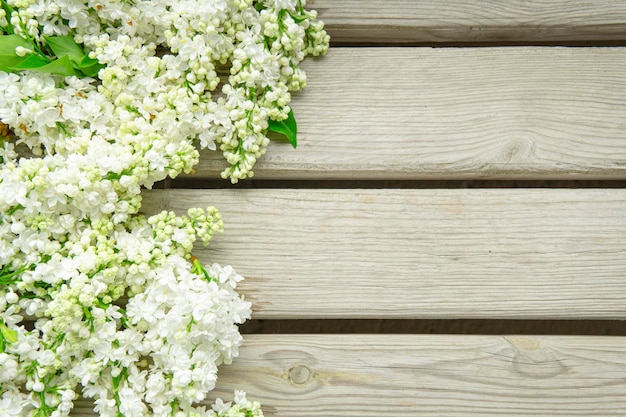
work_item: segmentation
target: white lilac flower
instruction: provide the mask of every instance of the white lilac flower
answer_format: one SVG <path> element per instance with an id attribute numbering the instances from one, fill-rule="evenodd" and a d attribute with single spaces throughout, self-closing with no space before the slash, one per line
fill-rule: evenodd
<path id="1" fill-rule="evenodd" d="M 0 416 L 7 417 L 21 417 L 23 408 L 21 404 L 23 402 L 23 398 L 20 396 L 14 396 L 9 392 L 7 390 L 0 401 Z"/>
<path id="2" fill-rule="evenodd" d="M 0 136 L 0 379 L 0 415 L 29 415 L 36 407 L 58 417 L 70 414 L 77 392 L 94 399 L 95 410 L 102 415 L 262 416 L 258 403 L 250 403 L 241 392 L 235 394 L 234 404 L 218 401 L 213 411 L 196 405 L 216 383 L 218 365 L 231 363 L 242 341 L 237 326 L 250 317 L 250 305 L 234 291 L 243 278 L 230 267 L 213 264 L 207 269 L 191 253 L 197 240 L 206 245 L 223 224 L 215 208 L 189 210 L 185 217 L 167 211 L 148 218 L 140 215 L 141 191 L 168 177 L 191 172 L 199 157 L 198 148 L 220 149 L 230 166 L 221 175 L 234 182 L 252 176 L 255 163 L 266 151 L 270 122 L 288 118 L 291 93 L 305 87 L 306 77 L 299 65 L 305 56 L 325 53 L 329 39 L 315 13 L 304 9 L 304 0 L 81 1 L 77 0 L 1 0 L 0 25 L 33 42 L 33 49 L 20 46 L 19 55 L 38 53 L 47 36 L 70 36 L 103 67 L 92 77 L 64 76 L 32 71 L 0 72 L 0 133 L 10 129 L 11 137 Z M 30 320 L 35 326 L 24 327 L 23 320 Z"/>

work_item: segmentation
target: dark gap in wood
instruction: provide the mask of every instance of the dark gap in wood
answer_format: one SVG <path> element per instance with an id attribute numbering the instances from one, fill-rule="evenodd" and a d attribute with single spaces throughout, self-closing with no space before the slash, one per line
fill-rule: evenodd
<path id="1" fill-rule="evenodd" d="M 343 189 L 347 188 L 370 189 L 390 188 L 395 189 L 427 189 L 444 188 L 449 189 L 472 188 L 616 188 L 626 188 L 626 179 L 616 180 L 478 180 L 474 179 L 462 180 L 270 180 L 248 179 L 232 185 L 228 180 L 212 179 L 198 179 L 190 177 L 176 179 L 164 184 L 159 184 L 157 188 L 190 189 L 265 189 L 284 188 L 307 189 Z"/>
<path id="2" fill-rule="evenodd" d="M 524 335 L 579 335 L 602 336 L 626 336 L 626 321 L 608 320 L 521 320 L 461 319 L 421 320 L 399 319 L 328 319 L 320 320 L 308 319 L 262 320 L 249 321 L 240 327 L 242 334 L 392 334 L 460 334 L 493 335 L 515 334 Z"/>
<path id="3" fill-rule="evenodd" d="M 330 47 L 335 48 L 382 47 L 380 48 L 397 47 L 419 47 L 442 48 L 473 48 L 496 47 L 527 47 L 531 46 L 542 47 L 618 47 L 626 46 L 626 39 L 607 40 L 589 41 L 591 40 L 545 41 L 449 41 L 435 42 L 437 41 L 426 42 L 422 41 L 408 42 L 391 42 L 385 38 L 378 41 L 367 42 L 357 41 L 333 41 L 332 33 Z"/>

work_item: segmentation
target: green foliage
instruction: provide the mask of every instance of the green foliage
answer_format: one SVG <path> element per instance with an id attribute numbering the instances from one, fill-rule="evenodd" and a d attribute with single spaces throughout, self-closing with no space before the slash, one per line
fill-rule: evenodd
<path id="1" fill-rule="evenodd" d="M 65 76 L 96 76 L 98 72 L 103 66 L 99 64 L 97 60 L 89 57 L 71 36 L 48 36 L 44 37 L 45 44 L 51 52 L 52 56 L 44 55 L 39 47 L 31 41 L 14 34 L 0 35 L 0 70 L 7 72 L 28 71 L 34 71 Z M 18 55 L 18 48 L 27 52 Z"/>
<path id="2" fill-rule="evenodd" d="M 13 66 L 12 70 L 18 71 L 25 70 L 29 70 L 38 72 L 68 76 L 73 75 L 77 75 L 72 66 L 71 62 L 67 56 L 65 56 L 53 61 L 47 61 L 39 56 L 37 55 L 31 55 L 17 65 Z"/>
<path id="3" fill-rule="evenodd" d="M 282 121 L 275 121 L 270 119 L 269 124 L 268 131 L 278 133 L 286 137 L 287 139 L 292 145 L 295 149 L 297 146 L 297 126 L 293 111 L 294 110 L 289 111 L 288 118 Z"/>
<path id="4" fill-rule="evenodd" d="M 12 34 L 10 35 L 6 35 L 0 36 L 0 70 L 7 72 L 11 71 L 13 66 L 17 65 L 27 57 L 21 57 L 16 54 L 16 48 L 21 47 L 28 49 L 32 49 L 32 45 L 26 40 L 17 35 Z"/>
<path id="5" fill-rule="evenodd" d="M 77 69 L 85 75 L 89 77 L 96 77 L 100 69 L 104 68 L 104 65 L 99 64 L 97 60 L 89 57 L 88 55 L 84 55 L 81 60 L 81 61 L 76 64 L 75 67 Z"/>
<path id="6" fill-rule="evenodd" d="M 73 61 L 75 57 L 79 62 L 85 54 L 80 46 L 74 41 L 73 37 L 69 36 L 45 36 L 44 39 L 48 46 L 57 57 L 70 56 Z"/>
<path id="7" fill-rule="evenodd" d="M 8 329 L 4 323 L 0 324 L 0 333 L 6 342 L 13 343 L 17 342 L 17 331 L 9 329 Z"/>
<path id="8" fill-rule="evenodd" d="M 18 338 L 18 333 L 14 330 L 8 329 L 4 323 L 4 322 L 0 317 L 0 353 L 4 352 L 6 344 L 16 343 Z"/>
<path id="9" fill-rule="evenodd" d="M 6 286 L 14 284 L 18 281 L 21 274 L 26 271 L 25 267 L 20 268 L 16 270 L 11 270 L 8 265 L 3 265 L 0 269 L 0 286 Z"/>

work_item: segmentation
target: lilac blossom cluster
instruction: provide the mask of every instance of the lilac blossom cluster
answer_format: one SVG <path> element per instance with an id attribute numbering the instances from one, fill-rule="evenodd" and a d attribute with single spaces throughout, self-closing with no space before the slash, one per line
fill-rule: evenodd
<path id="1" fill-rule="evenodd" d="M 66 76 L 36 71 L 0 71 L 0 126 L 9 129 L 12 137 L 0 137 L 0 414 L 10 416 L 68 416 L 78 395 L 93 398 L 95 410 L 102 416 L 263 416 L 258 403 L 248 401 L 242 392 L 236 392 L 234 404 L 218 401 L 211 409 L 199 404 L 215 386 L 218 366 L 232 362 L 242 341 L 237 326 L 250 317 L 250 304 L 235 292 L 241 278 L 230 266 L 204 266 L 190 254 L 197 239 L 206 245 L 223 226 L 216 209 L 190 209 L 186 216 L 164 211 L 152 216 L 141 215 L 141 190 L 163 179 L 191 172 L 199 157 L 198 148 L 221 149 L 229 166 L 221 175 L 234 182 L 252 176 L 255 162 L 266 150 L 268 122 L 287 119 L 291 92 L 304 88 L 307 78 L 298 65 L 308 55 L 322 55 L 328 47 L 328 37 L 314 11 L 305 10 L 304 0 L 120 0 L 1 0 L 0 27 L 37 44 L 49 36 L 69 36 L 102 66 L 95 77 Z M 16 145 L 28 147 L 31 156 L 18 155 Z M 25 57 L 34 52 L 21 46 L 14 52 Z"/>

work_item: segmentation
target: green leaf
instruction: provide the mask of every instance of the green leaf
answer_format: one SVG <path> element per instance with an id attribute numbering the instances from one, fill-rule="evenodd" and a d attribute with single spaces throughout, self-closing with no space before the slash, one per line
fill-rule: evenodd
<path id="1" fill-rule="evenodd" d="M 87 54 L 82 57 L 82 58 L 75 68 L 77 68 L 81 69 L 91 67 L 95 65 L 99 65 L 103 67 L 105 66 L 100 64 L 99 64 L 98 60 L 93 58 L 90 58 Z"/>
<path id="2" fill-rule="evenodd" d="M 81 46 L 77 44 L 74 40 L 72 36 L 44 36 L 45 41 L 55 55 L 60 58 L 64 56 L 68 56 L 76 58 L 78 62 L 82 59 L 85 54 Z"/>
<path id="3" fill-rule="evenodd" d="M 293 111 L 294 110 L 289 110 L 288 118 L 282 121 L 275 121 L 270 119 L 269 124 L 268 131 L 276 132 L 286 137 L 287 139 L 292 145 L 295 149 L 297 146 L 297 126 Z"/>
<path id="4" fill-rule="evenodd" d="M 54 36 L 52 37 L 44 37 L 47 44 L 55 55 L 60 59 L 64 57 L 69 57 L 71 67 L 84 75 L 92 77 L 97 75 L 100 69 L 104 67 L 95 59 L 89 57 L 83 50 L 81 46 L 75 42 L 72 36 Z M 73 74 L 65 73 L 62 75 L 76 75 L 77 71 L 73 71 Z M 63 69 L 67 69 L 64 64 Z"/>
<path id="5" fill-rule="evenodd" d="M 96 77 L 101 69 L 105 66 L 100 64 L 96 64 L 94 65 L 89 67 L 81 68 L 78 70 L 81 72 L 85 75 L 89 77 Z"/>
<path id="6" fill-rule="evenodd" d="M 94 77 L 98 75 L 99 70 L 105 67 L 105 66 L 99 63 L 98 60 L 91 58 L 87 55 L 85 55 L 77 66 L 76 64 L 74 67 L 87 76 Z"/>
<path id="7" fill-rule="evenodd" d="M 20 57 L 14 54 L 12 55 L 6 55 L 0 54 L 0 70 L 7 72 L 12 72 L 14 66 L 18 66 L 23 61 L 29 57 Z"/>
<path id="8" fill-rule="evenodd" d="M 12 68 L 15 70 L 28 70 L 52 74 L 62 75 L 66 76 L 77 75 L 68 56 L 63 56 L 58 59 L 48 63 L 45 63 L 40 57 L 34 55 L 29 58 L 33 58 L 32 63 L 24 61 L 21 65 Z M 36 61 L 34 58 L 39 58 L 40 61 Z M 44 65 L 40 65 L 41 62 L 44 62 Z"/>
<path id="9" fill-rule="evenodd" d="M 34 50 L 33 46 L 30 42 L 23 38 L 17 35 L 12 34 L 10 35 L 4 35 L 0 36 L 0 55 L 16 55 L 15 49 L 20 46 L 29 49 Z"/>
<path id="10" fill-rule="evenodd" d="M 29 55 L 21 60 L 21 62 L 10 67 L 11 69 L 16 71 L 23 70 L 31 70 L 40 67 L 42 67 L 50 63 L 48 59 L 39 55 Z"/>
<path id="11" fill-rule="evenodd" d="M 34 70 L 36 71 L 53 74 L 64 75 L 66 76 L 77 75 L 68 56 L 63 56 L 47 65 L 43 67 L 40 67 Z"/>
<path id="12" fill-rule="evenodd" d="M 309 16 L 304 14 L 302 15 L 301 15 L 290 13 L 290 15 L 294 21 L 296 23 L 300 23 L 308 19 L 309 17 Z"/>
<path id="13" fill-rule="evenodd" d="M 4 323 L 0 323 L 0 331 L 1 335 L 5 341 L 9 343 L 13 343 L 17 342 L 18 338 L 18 334 L 17 331 L 8 329 Z"/>

